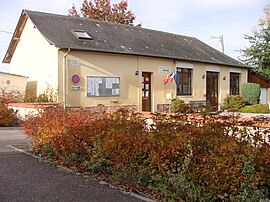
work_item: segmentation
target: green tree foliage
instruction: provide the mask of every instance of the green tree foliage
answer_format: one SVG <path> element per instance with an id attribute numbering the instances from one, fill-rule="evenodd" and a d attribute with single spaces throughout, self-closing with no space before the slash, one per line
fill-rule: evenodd
<path id="1" fill-rule="evenodd" d="M 245 100 L 247 101 L 251 104 L 258 104 L 260 99 L 261 89 L 260 91 L 260 86 L 259 84 L 251 83 L 244 83 L 242 86 L 242 94 Z"/>
<path id="2" fill-rule="evenodd" d="M 270 26 L 270 4 L 266 5 L 264 9 L 265 17 L 260 19 L 260 24 L 267 27 L 268 26 Z"/>
<path id="3" fill-rule="evenodd" d="M 128 1 L 126 0 L 122 0 L 120 3 L 111 5 L 111 4 L 110 0 L 93 0 L 86 1 L 88 0 L 83 0 L 82 7 L 80 8 L 80 12 L 83 18 L 89 18 L 106 21 L 123 24 L 129 25 L 133 25 L 133 21 L 135 20 L 135 16 L 133 12 L 130 10 L 128 10 Z M 69 15 L 71 16 L 75 16 L 80 17 L 80 15 L 77 11 L 75 6 L 74 3 L 71 9 L 69 9 Z"/>
<path id="4" fill-rule="evenodd" d="M 255 71 L 258 72 L 264 76 L 270 78 L 270 4 L 269 4 L 264 8 L 265 18 L 260 19 L 260 23 L 259 24 L 253 31 L 253 35 L 251 36 L 245 36 L 245 39 L 249 40 L 250 44 L 250 47 L 245 49 L 241 51 L 243 57 L 242 61 L 254 68 Z"/>

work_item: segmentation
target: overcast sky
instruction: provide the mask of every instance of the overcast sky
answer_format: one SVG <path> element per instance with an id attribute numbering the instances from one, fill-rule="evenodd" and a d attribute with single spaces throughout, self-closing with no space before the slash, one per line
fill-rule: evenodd
<path id="1" fill-rule="evenodd" d="M 184 35 L 196 37 L 202 41 L 221 51 L 221 45 L 218 38 L 222 35 L 224 36 L 225 50 L 225 54 L 237 59 L 239 55 L 239 50 L 249 46 L 249 42 L 244 39 L 244 34 L 251 35 L 252 29 L 257 25 L 259 18 L 264 17 L 263 9 L 265 5 L 270 3 L 270 0 L 129 0 L 129 8 L 136 14 L 136 24 L 142 23 L 143 27 L 152 29 Z M 47 12 L 66 15 L 73 2 L 79 9 L 83 0 L 1 0 L 0 3 L 1 10 L 0 15 L 0 57 L 2 61 L 8 47 L 11 38 L 16 26 L 21 13 L 22 9 Z M 0 64 L 0 71 L 5 71 L 9 72 L 9 65 Z M 111 0 L 113 4 L 121 0 Z M 31 58 L 27 59 L 31 62 Z"/>

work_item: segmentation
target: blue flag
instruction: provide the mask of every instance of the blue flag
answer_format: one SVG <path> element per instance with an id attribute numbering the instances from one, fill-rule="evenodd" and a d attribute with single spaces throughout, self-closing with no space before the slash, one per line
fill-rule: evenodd
<path id="1" fill-rule="evenodd" d="M 176 68 L 174 76 L 174 80 L 177 86 L 178 82 L 178 72 Z"/>

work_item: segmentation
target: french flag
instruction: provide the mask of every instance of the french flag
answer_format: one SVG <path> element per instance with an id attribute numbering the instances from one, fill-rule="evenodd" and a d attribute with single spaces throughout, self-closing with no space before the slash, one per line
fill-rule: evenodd
<path id="1" fill-rule="evenodd" d="M 178 72 L 176 68 L 174 75 L 174 78 L 173 76 L 176 86 L 178 83 Z"/>
<path id="2" fill-rule="evenodd" d="M 173 79 L 174 81 L 175 72 L 172 72 L 170 75 L 169 80 L 172 84 Z"/>
<path id="3" fill-rule="evenodd" d="M 164 77 L 163 82 L 164 84 L 169 83 L 167 82 L 171 79 L 170 78 L 171 73 L 169 71 L 168 74 Z"/>
<path id="4" fill-rule="evenodd" d="M 177 86 L 178 82 L 178 73 L 176 69 L 175 71 L 170 74 L 169 80 L 172 84 L 173 80 L 174 80 Z"/>

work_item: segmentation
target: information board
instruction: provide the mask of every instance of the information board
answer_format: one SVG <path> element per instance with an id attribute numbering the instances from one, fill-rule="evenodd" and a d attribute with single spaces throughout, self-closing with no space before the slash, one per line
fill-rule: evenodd
<path id="1" fill-rule="evenodd" d="M 115 96 L 119 96 L 120 94 L 120 78 L 118 77 L 100 77 L 88 76 L 87 79 L 87 96 L 108 96 L 106 97 Z"/>

